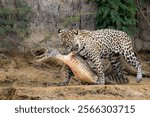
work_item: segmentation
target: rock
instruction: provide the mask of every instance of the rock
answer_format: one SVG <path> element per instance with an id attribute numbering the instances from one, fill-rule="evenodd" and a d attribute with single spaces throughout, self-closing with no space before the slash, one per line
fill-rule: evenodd
<path id="1" fill-rule="evenodd" d="M 148 42 L 144 41 L 144 50 L 146 50 L 150 51 L 150 41 Z"/>
<path id="2" fill-rule="evenodd" d="M 141 38 L 146 41 L 149 41 L 150 43 L 150 30 L 142 30 L 141 34 Z M 150 48 L 150 45 L 149 46 Z"/>
<path id="3" fill-rule="evenodd" d="M 32 15 L 31 28 L 33 30 L 45 30 L 53 33 L 57 33 L 57 30 L 60 28 L 66 28 L 64 27 L 71 28 L 90 29 L 90 30 L 95 29 L 95 14 L 92 14 L 95 12 L 96 6 L 94 2 L 88 2 L 88 0 L 48 0 L 30 0 L 25 0 L 30 7 L 32 8 L 32 12 L 31 17 Z"/>
<path id="4" fill-rule="evenodd" d="M 49 37 L 51 41 L 53 38 L 57 38 L 57 30 L 59 29 L 66 28 L 70 28 L 85 29 L 94 30 L 95 28 L 95 15 L 96 7 L 95 2 L 87 0 L 25 0 L 28 6 L 32 8 L 30 27 L 30 32 L 32 33 L 28 36 L 30 37 L 25 38 L 23 44 L 26 45 L 30 47 L 33 45 L 42 41 L 48 37 L 45 35 L 50 35 Z"/>
<path id="5" fill-rule="evenodd" d="M 141 39 L 137 38 L 136 40 L 135 38 L 134 44 L 137 52 L 138 50 L 138 52 L 142 49 L 143 45 L 143 41 Z"/>
<path id="6" fill-rule="evenodd" d="M 142 42 L 144 43 L 141 43 L 142 48 L 140 49 L 145 50 L 150 50 L 150 29 L 149 31 L 150 27 L 150 25 L 146 22 L 149 22 L 150 24 L 150 4 L 149 4 L 145 2 L 142 4 L 142 5 L 141 9 L 143 13 L 143 15 L 140 10 L 137 12 L 137 16 L 138 20 L 139 21 L 138 26 L 140 30 L 139 35 L 139 37 L 141 41 Z M 140 42 L 139 41 L 140 40 L 135 40 L 137 41 L 139 42 L 138 43 Z M 140 45 L 140 44 L 137 44 L 139 45 Z"/>

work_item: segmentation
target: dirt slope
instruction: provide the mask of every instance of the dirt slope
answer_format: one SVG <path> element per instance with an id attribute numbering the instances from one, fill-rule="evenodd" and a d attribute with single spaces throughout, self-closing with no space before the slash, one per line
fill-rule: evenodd
<path id="1" fill-rule="evenodd" d="M 125 85 L 109 85 L 105 86 L 91 85 L 81 85 L 77 82 L 73 80 L 71 82 L 69 86 L 66 86 L 60 87 L 56 85 L 60 82 L 63 81 L 64 73 L 59 74 L 58 71 L 59 71 L 61 67 L 55 63 L 49 63 L 49 67 L 44 66 L 38 63 L 33 63 L 33 58 L 26 56 L 17 56 L 11 57 L 5 56 L 1 56 L 0 59 L 0 99 L 150 99 L 150 78 L 144 78 L 142 82 L 143 83 L 137 84 L 134 77 L 135 76 L 128 76 L 130 80 L 130 83 Z M 150 68 L 146 68 L 146 69 L 150 71 Z"/>

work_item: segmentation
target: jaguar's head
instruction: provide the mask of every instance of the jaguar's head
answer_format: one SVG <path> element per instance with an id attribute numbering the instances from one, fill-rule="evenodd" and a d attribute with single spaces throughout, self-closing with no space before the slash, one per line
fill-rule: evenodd
<path id="1" fill-rule="evenodd" d="M 60 29 L 58 30 L 58 34 L 60 41 L 61 45 L 65 47 L 69 47 L 68 46 L 73 44 L 75 36 L 79 35 L 78 34 L 78 30 L 74 29 Z"/>

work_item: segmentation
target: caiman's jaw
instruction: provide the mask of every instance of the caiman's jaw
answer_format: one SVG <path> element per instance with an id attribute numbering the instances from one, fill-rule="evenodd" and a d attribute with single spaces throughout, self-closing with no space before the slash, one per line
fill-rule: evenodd
<path id="1" fill-rule="evenodd" d="M 48 59 L 49 58 L 51 58 L 45 53 L 43 54 L 38 56 L 34 59 L 38 62 L 42 62 Z"/>
<path id="2" fill-rule="evenodd" d="M 50 48 L 47 50 L 46 50 L 44 54 L 40 55 L 35 58 L 37 62 L 42 62 L 47 60 L 51 58 L 55 58 L 58 54 L 60 54 L 57 50 Z"/>

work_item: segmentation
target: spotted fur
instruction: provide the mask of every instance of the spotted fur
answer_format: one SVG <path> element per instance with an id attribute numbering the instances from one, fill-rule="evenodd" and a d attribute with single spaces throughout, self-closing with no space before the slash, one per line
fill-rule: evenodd
<path id="1" fill-rule="evenodd" d="M 142 80 L 142 72 L 140 63 L 134 53 L 131 38 L 124 32 L 112 29 L 103 29 L 94 31 L 82 30 L 76 30 L 74 29 L 70 30 L 64 29 L 66 30 L 60 30 L 58 31 L 59 37 L 61 41 L 63 46 L 66 48 L 66 52 L 74 51 L 81 56 L 86 59 L 90 60 L 93 64 L 96 69 L 96 72 L 98 76 L 98 80 L 97 83 L 100 84 L 105 84 L 105 80 L 106 80 L 103 66 L 102 59 L 109 59 L 111 63 L 116 74 L 116 76 L 120 82 L 126 82 L 125 79 L 126 79 L 123 75 L 122 68 L 120 60 L 120 56 L 123 56 L 126 61 L 131 65 L 137 69 L 137 74 L 136 81 L 139 82 Z"/>

